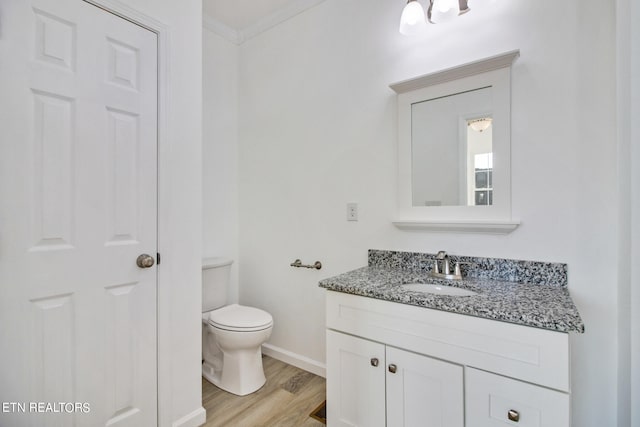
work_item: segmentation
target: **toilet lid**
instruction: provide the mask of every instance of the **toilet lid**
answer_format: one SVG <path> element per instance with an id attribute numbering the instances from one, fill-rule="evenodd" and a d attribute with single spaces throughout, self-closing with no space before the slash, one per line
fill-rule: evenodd
<path id="1" fill-rule="evenodd" d="M 209 319 L 209 325 L 223 329 L 251 331 L 264 329 L 272 325 L 273 319 L 270 314 L 262 310 L 252 307 L 242 306 L 237 304 L 233 304 L 210 312 Z"/>

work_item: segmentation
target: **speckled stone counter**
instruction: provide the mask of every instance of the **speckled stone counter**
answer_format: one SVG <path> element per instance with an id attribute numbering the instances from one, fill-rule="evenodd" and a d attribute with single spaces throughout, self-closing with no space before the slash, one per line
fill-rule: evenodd
<path id="1" fill-rule="evenodd" d="M 370 250 L 368 266 L 320 281 L 319 286 L 330 290 L 406 304 L 562 332 L 584 332 L 584 325 L 567 289 L 567 264 L 470 257 L 450 256 L 452 262 L 466 262 L 463 272 L 464 279 L 460 281 L 433 278 L 429 275 L 435 258 L 433 254 Z M 400 286 L 409 283 L 428 283 L 459 287 L 474 291 L 478 295 L 466 296 L 446 296 L 406 290 Z"/>

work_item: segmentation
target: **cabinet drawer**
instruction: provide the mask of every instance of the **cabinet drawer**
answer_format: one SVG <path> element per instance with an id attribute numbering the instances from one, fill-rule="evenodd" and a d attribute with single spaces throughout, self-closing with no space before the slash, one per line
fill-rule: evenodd
<path id="1" fill-rule="evenodd" d="M 465 368 L 465 407 L 466 427 L 503 427 L 507 426 L 528 427 L 570 427 L 570 399 L 568 394 L 522 382 L 471 368 Z"/>

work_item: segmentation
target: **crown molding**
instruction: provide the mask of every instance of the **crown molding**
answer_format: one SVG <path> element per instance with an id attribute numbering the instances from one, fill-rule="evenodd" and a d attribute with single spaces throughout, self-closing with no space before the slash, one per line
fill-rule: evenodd
<path id="1" fill-rule="evenodd" d="M 325 1 L 326 0 L 298 0 L 288 4 L 288 5 L 261 19 L 257 22 L 242 30 L 243 42 L 262 33 L 311 8 L 312 8 Z"/>
<path id="2" fill-rule="evenodd" d="M 217 20 L 209 15 L 203 14 L 203 28 L 204 28 L 220 36 L 230 42 L 238 45 L 242 42 L 240 33 L 236 30 Z"/>
<path id="3" fill-rule="evenodd" d="M 247 40 L 256 36 L 272 28 L 325 1 L 326 0 L 297 0 L 278 10 L 266 16 L 255 23 L 241 30 L 236 30 L 208 15 L 203 14 L 203 27 L 219 35 L 229 41 L 237 45 L 241 44 Z"/>

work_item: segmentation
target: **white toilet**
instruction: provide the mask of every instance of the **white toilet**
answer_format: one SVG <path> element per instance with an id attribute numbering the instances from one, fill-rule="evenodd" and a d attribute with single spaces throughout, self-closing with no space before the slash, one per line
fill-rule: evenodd
<path id="1" fill-rule="evenodd" d="M 270 337 L 273 326 L 273 317 L 268 313 L 259 309 L 235 304 L 227 305 L 227 292 L 232 261 L 224 258 L 208 258 L 203 260 L 202 272 L 203 300 L 202 310 L 203 328 L 203 357 L 202 374 L 205 379 L 222 389 L 240 396 L 247 395 L 261 388 L 266 381 L 262 363 L 261 345 Z"/>

